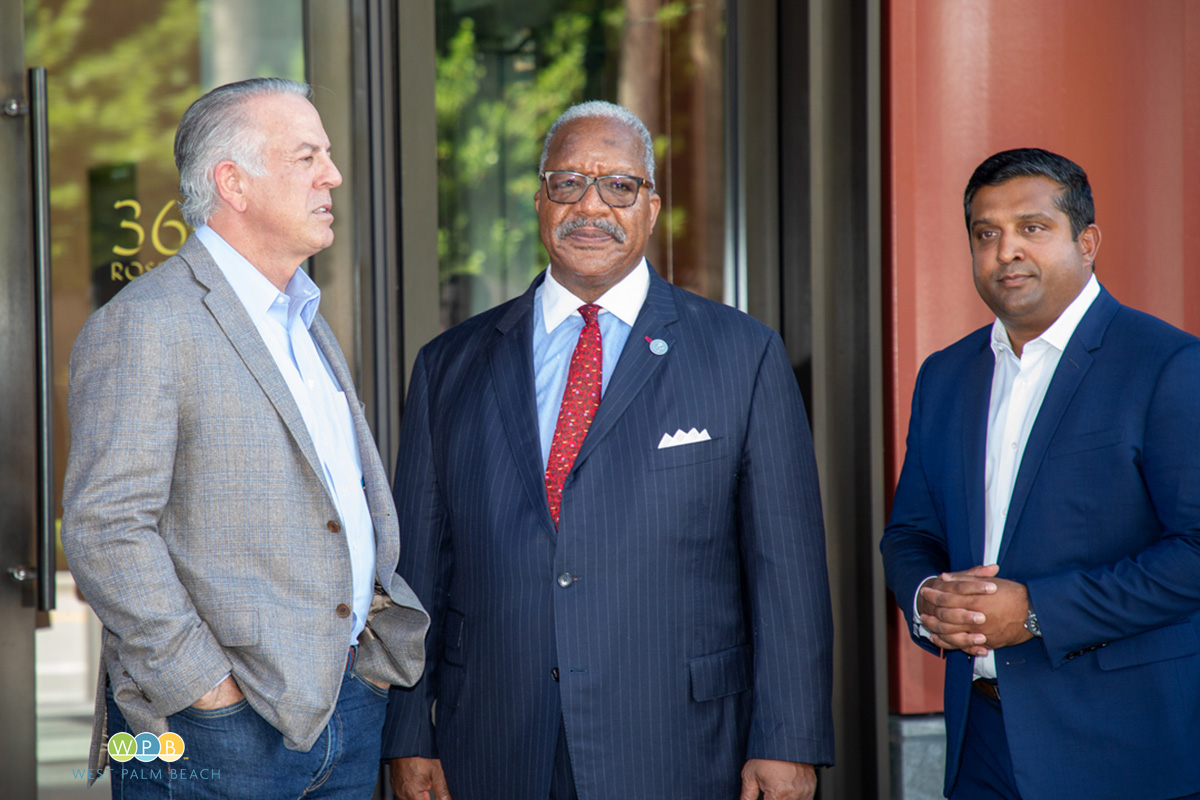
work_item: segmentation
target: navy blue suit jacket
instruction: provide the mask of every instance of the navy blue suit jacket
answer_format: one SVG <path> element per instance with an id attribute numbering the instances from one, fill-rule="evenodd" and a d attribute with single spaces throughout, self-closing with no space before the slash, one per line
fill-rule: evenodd
<path id="1" fill-rule="evenodd" d="M 402 431 L 395 489 L 403 544 L 399 568 L 433 616 L 425 677 L 413 690 L 393 690 L 383 756 L 440 756 L 454 800 L 547 797 L 560 718 L 564 721 L 577 789 L 584 800 L 641 797 L 705 800 L 738 797 L 741 765 L 748 756 L 827 764 L 833 761 L 831 710 L 831 623 L 821 510 L 811 438 L 798 388 L 779 336 L 743 313 L 674 287 L 652 273 L 649 292 L 565 486 L 557 531 L 548 510 L 538 436 L 532 358 L 533 286 L 522 296 L 456 326 L 423 348 L 415 365 Z M 712 440 L 659 450 L 661 436 L 693 428 L 707 430 Z M 662 339 L 670 348 L 664 355 L 652 354 L 646 339 Z M 429 717 L 436 699 L 436 729 Z"/>
<path id="2" fill-rule="evenodd" d="M 998 560 L 999 576 L 1026 584 L 1045 637 L 995 651 L 1003 715 L 1017 782 L 1026 799 L 1075 797 L 1152 800 L 1200 792 L 1200 460 L 1200 340 L 1156 319 L 1121 305 L 1103 290 L 1081 321 L 1062 356 L 1033 427 L 1017 475 Z M 912 626 L 912 602 L 921 580 L 945 570 L 962 570 L 982 563 L 984 543 L 984 468 L 987 418 L 994 361 L 988 327 L 979 330 L 925 361 L 914 393 L 906 456 L 882 548 L 888 584 Z M 972 677 L 972 659 L 957 650 L 946 655 L 945 712 L 948 742 L 947 795 L 957 776 Z"/>

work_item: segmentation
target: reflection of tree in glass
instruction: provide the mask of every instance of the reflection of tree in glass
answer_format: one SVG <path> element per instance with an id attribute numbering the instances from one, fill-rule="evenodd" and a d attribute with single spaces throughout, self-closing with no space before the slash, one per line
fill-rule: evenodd
<path id="1" fill-rule="evenodd" d="M 692 288 L 719 296 L 723 256 L 721 73 L 724 3 L 675 0 L 500 0 L 459 16 L 447 0 L 438 0 L 437 85 L 439 264 L 444 327 L 521 293 L 544 263 L 532 199 L 538 188 L 536 172 L 544 131 L 571 103 L 598 98 L 620 101 L 642 117 L 656 137 L 659 193 L 664 197 L 663 212 L 648 255 L 662 272 Z M 673 195 L 673 166 L 678 164 L 681 194 Z M 672 262 L 677 252 L 684 261 L 681 269 Z M 693 211 L 701 226 L 687 225 Z"/>
<path id="2" fill-rule="evenodd" d="M 89 280 L 89 256 L 87 216 L 88 170 L 94 165 L 136 163 L 138 190 L 164 202 L 174 196 L 177 180 L 172 157 L 172 144 L 177 120 L 199 93 L 197 44 L 198 14 L 195 0 L 121 3 L 118 15 L 112 5 L 85 0 L 26 0 L 26 48 L 28 65 L 47 67 L 51 163 L 52 252 L 56 259 L 55 282 L 62 288 L 84 288 Z"/>
<path id="3" fill-rule="evenodd" d="M 451 302 L 445 323 L 450 325 L 521 291 L 543 265 L 532 199 L 538 188 L 536 171 L 542 134 L 564 108 L 580 98 L 586 82 L 585 57 L 592 19 L 584 13 L 561 13 L 542 26 L 513 31 L 504 42 L 490 42 L 486 50 L 476 38 L 476 20 L 465 16 L 440 49 L 437 58 L 437 105 L 439 202 L 439 277 Z"/>

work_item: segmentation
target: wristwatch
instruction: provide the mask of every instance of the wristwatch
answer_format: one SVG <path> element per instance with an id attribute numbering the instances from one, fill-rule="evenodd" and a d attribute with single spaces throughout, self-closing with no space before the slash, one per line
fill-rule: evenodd
<path id="1" fill-rule="evenodd" d="M 1024 623 L 1024 627 L 1034 638 L 1042 638 L 1042 634 L 1037 617 L 1031 603 L 1028 608 L 1026 619 Z"/>

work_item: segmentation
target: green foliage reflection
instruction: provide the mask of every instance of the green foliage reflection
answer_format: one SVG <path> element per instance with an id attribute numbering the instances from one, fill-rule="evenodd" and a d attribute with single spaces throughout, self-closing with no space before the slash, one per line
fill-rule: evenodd
<path id="1" fill-rule="evenodd" d="M 532 199 L 538 188 L 537 167 L 544 132 L 563 109 L 589 95 L 589 62 L 610 51 L 605 42 L 620 29 L 606 13 L 615 2 L 561 3 L 566 8 L 535 24 L 507 26 L 493 17 L 440 17 L 451 31 L 438 39 L 436 96 L 438 148 L 439 278 L 443 287 L 445 324 L 450 325 L 522 291 L 545 263 Z"/>

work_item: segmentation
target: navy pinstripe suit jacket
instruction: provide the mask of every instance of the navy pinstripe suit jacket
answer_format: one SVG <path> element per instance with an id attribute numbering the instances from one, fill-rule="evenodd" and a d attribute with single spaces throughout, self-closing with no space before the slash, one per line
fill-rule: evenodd
<path id="1" fill-rule="evenodd" d="M 426 675 L 414 690 L 393 690 L 383 755 L 440 757 L 455 800 L 547 797 L 561 716 L 580 798 L 595 800 L 617 797 L 736 798 L 747 756 L 826 764 L 833 762 L 831 707 L 831 621 L 819 494 L 811 440 L 800 394 L 779 336 L 745 314 L 671 286 L 652 272 L 649 292 L 567 482 L 558 530 L 549 516 L 538 439 L 531 346 L 534 290 L 453 328 L 423 348 L 416 362 L 402 432 L 395 491 L 403 544 L 399 568 L 434 618 Z M 658 449 L 661 436 L 693 428 L 708 431 L 711 441 Z M 668 353 L 652 354 L 646 338 L 666 341 Z"/>

